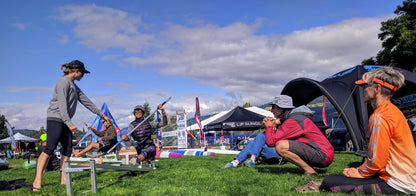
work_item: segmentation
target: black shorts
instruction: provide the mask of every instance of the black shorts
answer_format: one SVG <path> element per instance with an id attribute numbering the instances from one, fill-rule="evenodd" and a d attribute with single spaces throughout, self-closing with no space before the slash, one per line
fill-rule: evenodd
<path id="1" fill-rule="evenodd" d="M 47 120 L 47 143 L 44 152 L 50 156 L 54 151 L 58 144 L 58 142 L 60 142 L 62 146 L 62 155 L 65 156 L 70 157 L 72 152 L 72 141 L 73 137 L 72 133 L 68 127 L 68 126 L 61 122 L 51 120 Z"/>
<path id="2" fill-rule="evenodd" d="M 106 152 L 112 148 L 113 146 L 117 144 L 117 142 L 113 142 L 109 145 L 104 146 L 103 144 L 99 143 L 100 147 L 99 145 L 100 148 L 99 149 L 100 152 Z M 115 149 L 114 147 L 113 151 Z"/>
<path id="3" fill-rule="evenodd" d="M 307 163 L 308 165 L 318 167 L 324 167 L 323 162 L 325 161 L 326 155 L 321 151 L 314 148 L 308 144 L 301 142 L 290 140 L 288 140 L 289 144 L 289 151 L 294 153 L 298 155 L 301 159 Z"/>

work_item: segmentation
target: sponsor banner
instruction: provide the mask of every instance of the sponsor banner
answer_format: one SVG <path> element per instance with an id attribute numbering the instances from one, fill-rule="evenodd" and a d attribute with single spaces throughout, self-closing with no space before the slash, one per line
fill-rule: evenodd
<path id="1" fill-rule="evenodd" d="M 186 117 L 185 113 L 180 113 L 182 114 L 177 114 L 177 126 L 178 144 L 178 148 L 187 148 L 187 140 L 186 123 Z"/>
<path id="2" fill-rule="evenodd" d="M 178 131 L 171 131 L 167 132 L 163 132 L 163 137 L 174 137 L 178 136 Z"/>
<path id="3" fill-rule="evenodd" d="M 226 122 L 222 123 L 222 127 L 224 130 L 227 129 L 237 128 L 244 127 L 258 127 L 263 125 L 264 124 L 260 121 L 244 121 L 240 122 Z"/>

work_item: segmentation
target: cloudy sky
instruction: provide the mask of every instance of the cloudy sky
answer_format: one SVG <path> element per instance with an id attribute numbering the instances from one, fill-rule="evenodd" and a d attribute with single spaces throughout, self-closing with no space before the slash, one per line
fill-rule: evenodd
<path id="1" fill-rule="evenodd" d="M 0 9 L 0 64 L 1 68 L 0 87 L 0 111 L 16 129 L 38 129 L 42 126 L 46 127 L 46 112 L 56 82 L 62 75 L 61 65 L 76 59 L 83 61 L 91 74 L 86 74 L 82 80 L 75 82 L 99 108 L 106 103 L 121 129 L 134 119 L 131 113 L 134 106 L 148 101 L 153 110 L 157 105 L 172 95 L 172 99 L 165 107 L 169 115 L 185 110 L 189 118 L 193 116 L 195 109 L 195 97 L 199 98 L 202 115 L 211 114 L 249 102 L 253 105 L 260 105 L 271 101 L 291 79 L 305 77 L 320 80 L 345 69 L 360 64 L 362 60 L 376 55 L 381 48 L 381 42 L 377 37 L 382 21 L 395 17 L 394 11 L 402 0 L 292 0 L 288 1 L 278 0 L 251 1 L 241 0 L 158 0 L 148 1 L 134 0 L 112 1 L 73 1 L 31 0 L 25 1 L 3 0 Z M 72 121 L 79 127 L 93 122 L 95 116 L 80 104 Z"/>

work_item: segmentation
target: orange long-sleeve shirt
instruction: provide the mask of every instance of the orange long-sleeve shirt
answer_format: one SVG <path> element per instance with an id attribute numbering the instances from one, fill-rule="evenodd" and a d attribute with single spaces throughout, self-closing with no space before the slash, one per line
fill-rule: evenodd
<path id="1" fill-rule="evenodd" d="M 398 190 L 407 193 L 416 193 L 416 149 L 412 134 L 405 117 L 399 109 L 389 101 L 387 101 L 379 106 L 370 117 L 367 136 L 369 140 L 368 143 L 368 150 L 369 154 L 368 158 L 358 169 L 359 173 L 364 177 L 369 177 L 378 174 L 380 178 L 387 182 L 389 185 Z"/>

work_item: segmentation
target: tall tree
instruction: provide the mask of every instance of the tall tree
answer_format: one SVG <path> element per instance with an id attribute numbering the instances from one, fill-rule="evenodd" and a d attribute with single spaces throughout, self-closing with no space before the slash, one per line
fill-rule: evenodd
<path id="1" fill-rule="evenodd" d="M 145 118 L 150 115 L 151 109 L 148 102 L 146 102 L 143 104 L 144 110 L 145 108 L 144 118 Z M 154 119 L 154 114 L 151 114 L 153 115 L 149 117 L 148 121 L 153 121 Z"/>
<path id="2" fill-rule="evenodd" d="M 405 69 L 411 71 L 416 71 L 416 2 L 413 0 L 404 0 L 402 6 L 397 6 L 397 9 L 393 12 L 398 16 L 392 19 L 387 20 L 382 22 L 381 32 L 378 36 L 379 39 L 382 40 L 382 50 L 378 52 L 375 60 L 375 64 L 382 65 L 391 65 Z M 373 57 L 365 60 L 361 63 L 368 64 Z"/>
<path id="3" fill-rule="evenodd" d="M 9 134 L 6 126 L 5 123 L 7 120 L 4 115 L 1 115 L 0 118 L 0 139 L 6 138 L 9 137 Z M 13 131 L 14 128 L 15 127 L 11 127 Z"/>
<path id="4" fill-rule="evenodd" d="M 246 108 L 251 107 L 253 106 L 249 103 L 247 102 L 241 107 Z"/>

